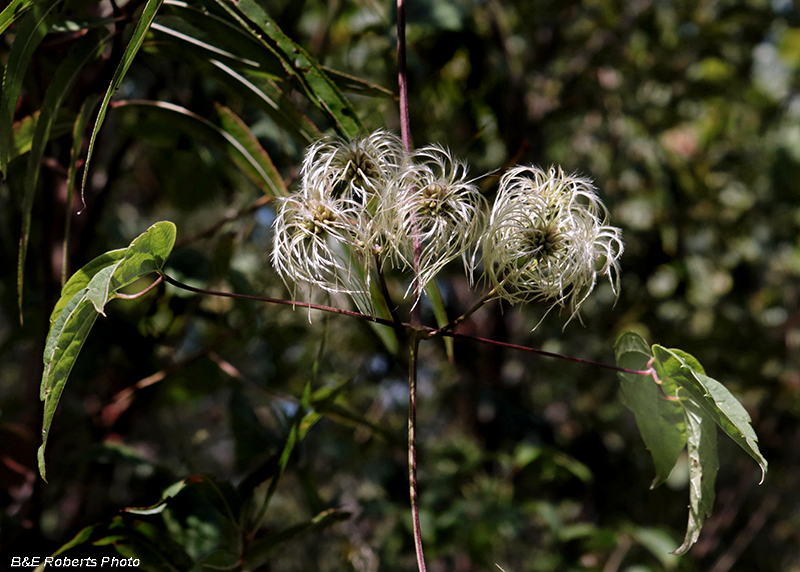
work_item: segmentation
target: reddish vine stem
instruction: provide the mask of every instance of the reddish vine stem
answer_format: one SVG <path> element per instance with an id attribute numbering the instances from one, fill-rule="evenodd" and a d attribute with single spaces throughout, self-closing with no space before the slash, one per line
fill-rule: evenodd
<path id="1" fill-rule="evenodd" d="M 408 431 L 408 455 L 409 477 L 409 489 L 412 512 L 412 523 L 416 557 L 419 572 L 426 572 L 421 532 L 418 500 L 416 440 L 417 385 L 418 357 L 419 342 L 421 338 L 419 332 L 415 332 L 410 345 L 409 376 L 409 408 Z"/>
<path id="2" fill-rule="evenodd" d="M 529 353 L 533 353 L 541 356 L 579 363 L 617 372 L 648 376 L 654 373 L 652 368 L 644 370 L 636 370 L 557 353 L 530 347 L 470 335 L 447 331 L 441 331 L 431 327 L 423 326 L 418 331 L 421 339 L 427 339 L 440 336 L 447 336 L 455 339 L 482 343 Z M 159 274 L 165 282 L 182 289 L 193 292 L 202 294 L 264 302 L 311 309 L 358 318 L 393 328 L 398 327 L 395 322 L 354 311 L 346 310 L 328 306 L 260 296 L 217 291 L 194 287 L 180 282 L 162 272 Z M 403 322 L 398 325 L 407 330 L 412 329 L 412 324 Z"/>
<path id="3" fill-rule="evenodd" d="M 398 67 L 399 102 L 401 137 L 407 152 L 411 153 L 410 123 L 409 114 L 407 76 L 405 29 L 405 0 L 397 0 L 397 45 Z"/>
<path id="4" fill-rule="evenodd" d="M 429 332 L 422 326 L 420 302 L 424 285 L 419 281 L 422 245 L 419 235 L 415 232 L 413 244 L 413 261 L 415 278 L 414 291 L 414 301 L 411 312 L 411 326 L 414 334 L 410 344 L 409 379 L 409 441 L 408 445 L 409 465 L 409 483 L 413 525 L 413 532 L 418 572 L 426 572 L 419 519 L 419 512 L 417 496 L 416 463 L 416 388 L 418 351 L 420 338 L 430 337 Z M 412 148 L 411 144 L 408 96 L 405 32 L 405 0 L 397 0 L 397 32 L 398 74 L 401 135 L 407 153 L 411 153 Z"/>

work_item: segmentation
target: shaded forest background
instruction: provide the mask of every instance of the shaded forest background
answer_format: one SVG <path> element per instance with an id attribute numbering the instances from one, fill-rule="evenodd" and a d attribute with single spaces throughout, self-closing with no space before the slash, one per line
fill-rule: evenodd
<path id="1" fill-rule="evenodd" d="M 467 333 L 613 364 L 613 342 L 622 331 L 635 330 L 654 343 L 689 350 L 742 401 L 750 413 L 770 470 L 762 486 L 758 466 L 722 437 L 716 508 L 696 546 L 683 558 L 672 557 L 686 525 L 688 479 L 677 469 L 665 487 L 650 491 L 653 467 L 612 371 L 458 342 L 452 364 L 440 342 L 423 345 L 419 421 L 422 528 L 431 571 L 567 571 L 800 571 L 800 44 L 800 14 L 790 1 L 610 1 L 413 0 L 407 5 L 411 134 L 416 146 L 439 142 L 467 161 L 488 198 L 496 191 L 497 174 L 508 164 L 555 165 L 593 179 L 625 241 L 619 299 L 602 283 L 581 308 L 582 324 L 554 311 L 532 332 L 546 308 L 486 306 L 461 326 Z M 168 486 L 191 475 L 205 475 L 225 494 L 246 482 L 265 495 L 259 476 L 284 446 L 309 382 L 320 417 L 296 447 L 277 486 L 260 534 L 277 538 L 259 566 L 268 571 L 414 570 L 406 467 L 407 373 L 372 329 L 360 321 L 251 302 L 201 296 L 162 286 L 136 301 L 115 301 L 94 327 L 64 393 L 48 444 L 48 485 L 36 475 L 42 411 L 38 396 L 45 338 L 62 279 L 104 251 L 123 247 L 159 219 L 176 222 L 179 242 L 167 265 L 168 273 L 198 287 L 286 298 L 289 292 L 270 266 L 272 207 L 260 186 L 194 127 L 140 104 L 112 106 L 96 146 L 83 207 L 77 193 L 68 205 L 67 179 L 74 119 L 87 97 L 105 91 L 143 3 L 72 2 L 33 55 L 14 114 L 21 142 L 27 117 L 39 109 L 57 66 L 85 23 L 117 15 L 116 35 L 101 58 L 86 67 L 65 100 L 43 159 L 34 204 L 20 325 L 16 278 L 26 150 L 11 161 L 0 198 L 0 554 L 48 556 L 89 525 L 116 526 L 127 533 L 103 546 L 78 546 L 75 554 L 123 554 L 147 540 L 153 554 L 169 554 L 175 570 L 188 570 L 237 544 L 212 490 L 188 487 L 160 514 L 133 516 L 120 509 L 155 505 Z M 291 189 L 309 139 L 337 128 L 278 67 L 266 62 L 259 91 L 282 94 L 277 109 L 212 66 L 208 50 L 168 32 L 175 31 L 252 59 L 247 43 L 232 44 L 224 26 L 204 29 L 179 2 L 166 2 L 114 99 L 171 102 L 219 126 L 226 121 L 222 105 L 249 126 Z M 352 103 L 368 133 L 383 126 L 398 131 L 395 7 L 374 0 L 262 1 L 280 27 L 326 67 Z M 457 316 L 477 298 L 457 265 L 438 280 L 450 315 Z M 343 519 L 279 535 L 333 508 Z M 6 67 L 18 24 L 0 38 L 0 61 Z M 389 287 L 401 300 L 408 278 L 391 274 Z M 349 300 L 313 292 L 313 300 L 349 308 Z M 212 2 L 196 2 L 221 18 L 234 21 Z M 145 569 L 168 570 L 150 555 Z M 71 220 L 66 258 L 63 246 L 67 216 Z"/>

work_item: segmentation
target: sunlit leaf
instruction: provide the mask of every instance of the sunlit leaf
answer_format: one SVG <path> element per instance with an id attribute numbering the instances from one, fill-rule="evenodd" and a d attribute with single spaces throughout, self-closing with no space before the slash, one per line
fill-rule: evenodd
<path id="1" fill-rule="evenodd" d="M 31 151 L 36 124 L 40 113 L 38 110 L 32 114 L 21 119 L 15 122 L 12 127 L 12 138 L 9 160 L 12 160 Z M 49 133 L 49 139 L 52 140 L 70 133 L 75 120 L 75 115 L 69 111 L 62 108 L 58 112 Z"/>
<path id="2" fill-rule="evenodd" d="M 688 523 L 684 542 L 674 553 L 678 555 L 685 554 L 698 538 L 703 524 L 706 518 L 711 515 L 715 498 L 715 484 L 718 465 L 716 426 L 712 418 L 707 415 L 705 411 L 692 402 L 688 400 L 683 403 L 686 420 L 687 442 L 689 461 L 689 479 L 690 499 Z"/>
<path id="3" fill-rule="evenodd" d="M 448 317 L 439 285 L 434 279 L 425 286 L 425 292 L 432 307 L 437 324 L 439 328 L 446 326 L 450 321 Z M 453 338 L 444 336 L 443 340 L 448 358 L 451 363 L 455 363 L 454 350 L 454 342 Z"/>
<path id="4" fill-rule="evenodd" d="M 12 24 L 26 12 L 33 4 L 33 0 L 12 0 L 0 14 L 0 35 Z"/>
<path id="5" fill-rule="evenodd" d="M 696 359 L 680 350 L 668 349 L 655 345 L 653 349 L 656 360 L 654 365 L 661 380 L 669 378 L 690 395 L 694 403 L 698 406 L 742 448 L 758 463 L 762 471 L 762 481 L 769 465 L 758 448 L 758 438 L 751 424 L 751 419 L 746 410 L 727 388 L 716 380 L 707 376 L 692 365 Z"/>
<path id="6" fill-rule="evenodd" d="M 279 56 L 286 72 L 298 81 L 311 101 L 325 112 L 333 121 L 338 131 L 343 135 L 351 138 L 356 136 L 363 127 L 354 109 L 334 83 L 317 63 L 301 46 L 285 35 L 277 24 L 261 6 L 253 0 L 217 0 L 221 5 L 237 18 L 244 17 L 257 26 L 267 37 L 262 37 L 253 30 L 253 35 Z"/>
<path id="7" fill-rule="evenodd" d="M 619 373 L 624 404 L 633 411 L 639 430 L 655 464 L 656 475 L 650 487 L 653 488 L 665 482 L 669 476 L 687 442 L 683 408 L 675 398 L 658 386 L 651 375 L 640 375 L 629 373 Z M 646 370 L 652 355 L 648 346 L 644 339 L 636 333 L 626 332 L 619 337 L 615 345 L 617 366 L 635 370 Z"/>
<path id="8" fill-rule="evenodd" d="M 264 187 L 272 197 L 287 196 L 288 192 L 283 179 L 266 151 L 241 118 L 236 115 L 229 108 L 217 103 L 216 108 L 221 121 L 222 128 L 230 137 L 238 142 L 241 148 L 245 149 L 249 156 L 258 163 L 261 172 L 264 176 Z"/>
<path id="9" fill-rule="evenodd" d="M 135 239 L 127 249 L 108 252 L 98 257 L 79 270 L 65 285 L 60 298 L 51 315 L 51 324 L 43 355 L 44 367 L 39 396 L 44 403 L 44 417 L 42 435 L 42 444 L 38 452 L 38 463 L 41 476 L 46 480 L 44 453 L 54 414 L 72 368 L 99 313 L 103 312 L 104 305 L 116 291 L 140 277 L 161 269 L 175 242 L 175 226 L 170 222 L 160 222 L 152 226 L 144 233 Z"/>
<path id="10" fill-rule="evenodd" d="M 231 159 L 260 189 L 274 191 L 268 193 L 273 196 L 277 193 L 286 194 L 285 186 L 269 157 L 257 141 L 248 140 L 247 134 L 252 135 L 243 125 L 237 125 L 227 116 L 228 126 L 236 133 L 232 133 L 187 109 L 171 103 L 156 101 L 131 100 L 117 102 L 116 107 L 139 108 L 160 119 L 166 124 L 174 128 L 181 129 L 216 148 Z"/>

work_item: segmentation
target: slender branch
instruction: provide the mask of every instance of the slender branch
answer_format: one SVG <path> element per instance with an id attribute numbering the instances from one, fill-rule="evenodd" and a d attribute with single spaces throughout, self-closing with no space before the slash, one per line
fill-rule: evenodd
<path id="1" fill-rule="evenodd" d="M 419 572 L 426 572 L 422 542 L 418 501 L 416 439 L 417 386 L 417 368 L 420 336 L 415 331 L 410 348 L 409 373 L 409 407 L 408 430 L 408 455 L 409 477 L 409 489 L 412 513 L 412 522 L 416 557 Z"/>
<path id="2" fill-rule="evenodd" d="M 273 198 L 265 195 L 261 197 L 252 204 L 235 213 L 224 217 L 206 229 L 194 235 L 181 240 L 177 242 L 174 247 L 177 249 L 202 239 L 213 235 L 226 224 L 248 215 L 256 211 L 271 202 Z"/>
<path id="3" fill-rule="evenodd" d="M 391 327 L 396 326 L 393 321 L 380 318 L 354 311 L 346 310 L 328 306 L 311 303 L 299 302 L 275 298 L 241 294 L 209 290 L 195 287 L 182 283 L 160 271 L 160 274 L 166 282 L 182 289 L 197 293 L 239 299 L 243 299 L 311 309 L 358 318 Z"/>
<path id="4" fill-rule="evenodd" d="M 479 300 L 468 310 L 463 314 L 446 325 L 431 333 L 430 337 L 441 335 L 448 331 L 452 330 L 456 326 L 465 320 L 493 298 L 498 288 L 493 288 Z"/>
<path id="5" fill-rule="evenodd" d="M 618 372 L 649 376 L 654 373 L 652 368 L 644 370 L 636 370 L 565 355 L 534 348 L 463 334 L 447 331 L 440 331 L 434 328 L 421 326 L 415 333 L 422 339 L 427 339 L 438 335 L 451 337 L 455 339 L 473 341 L 540 355 L 547 357 L 571 361 Z M 194 287 L 180 282 L 161 272 L 164 281 L 185 290 L 203 294 L 265 302 L 314 309 L 331 313 L 350 316 L 394 328 L 397 324 L 391 320 L 387 320 L 358 312 L 321 305 L 274 298 L 215 291 Z M 406 330 L 413 328 L 412 324 L 403 322 L 399 324 Z"/>
<path id="6" fill-rule="evenodd" d="M 617 366 L 600 362 L 565 355 L 520 345 L 483 338 L 475 336 L 450 332 L 442 332 L 441 335 L 448 336 L 456 339 L 467 340 L 535 354 L 553 358 L 565 360 L 623 373 L 627 373 L 646 376 L 650 376 L 655 372 L 651 369 L 643 370 L 636 370 Z M 431 335 L 436 331 L 431 329 Z"/>
<path id="7" fill-rule="evenodd" d="M 399 100 L 399 104 L 401 131 L 401 136 L 407 152 L 411 153 L 411 144 L 407 78 L 406 46 L 405 35 L 405 0 L 397 0 L 397 45 L 398 67 Z"/>
<path id="8" fill-rule="evenodd" d="M 137 293 L 128 295 L 129 294 L 115 293 L 113 297 L 118 298 L 130 300 L 136 299 L 146 294 L 151 290 L 161 283 L 164 277 L 163 275 L 159 275 L 150 285 L 143 290 Z"/>

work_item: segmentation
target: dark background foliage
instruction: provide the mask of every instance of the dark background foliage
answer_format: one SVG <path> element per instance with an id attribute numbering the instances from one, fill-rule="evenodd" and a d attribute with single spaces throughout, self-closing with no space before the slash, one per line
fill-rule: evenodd
<path id="1" fill-rule="evenodd" d="M 553 164 L 592 178 L 625 239 L 620 298 L 602 283 L 581 309 L 583 325 L 553 311 L 532 333 L 545 308 L 485 307 L 461 327 L 469 333 L 610 363 L 617 334 L 634 329 L 652 342 L 690 351 L 746 405 L 771 468 L 763 485 L 754 462 L 722 438 L 716 508 L 693 551 L 679 559 L 667 555 L 684 532 L 688 493 L 686 475 L 677 469 L 666 486 L 650 491 L 653 467 L 612 372 L 459 341 L 451 364 L 440 341 L 423 345 L 419 423 L 422 526 L 430 570 L 467 572 L 502 567 L 508 572 L 564 570 L 730 570 L 799 571 L 800 317 L 798 306 L 800 263 L 800 15 L 789 1 L 586 0 L 582 2 L 415 0 L 408 4 L 409 79 L 413 143 L 439 142 L 468 163 L 489 198 L 495 193 L 498 169 L 517 163 Z M 70 273 L 106 250 L 123 247 L 156 220 L 173 220 L 178 228 L 178 242 L 167 272 L 191 284 L 242 293 L 288 297 L 270 264 L 272 206 L 253 206 L 264 194 L 216 147 L 176 122 L 134 105 L 111 108 L 95 149 L 83 212 L 77 196 L 69 206 L 65 177 L 72 143 L 68 128 L 50 140 L 39 175 L 20 324 L 15 281 L 26 154 L 12 161 L 0 193 L 0 486 L 0 553 L 45 557 L 89 525 L 109 526 L 125 507 L 154 505 L 168 485 L 194 474 L 213 475 L 221 489 L 253 480 L 282 448 L 305 389 L 339 388 L 318 410 L 323 415 L 294 450 L 270 505 L 261 535 L 287 529 L 333 507 L 351 512 L 350 519 L 278 543 L 262 564 L 264 570 L 413 570 L 406 466 L 407 385 L 405 372 L 371 328 L 357 321 L 252 302 L 200 296 L 162 286 L 139 300 L 113 302 L 91 332 L 59 406 L 48 446 L 48 485 L 35 472 L 42 416 L 38 393 L 49 314 L 60 293 L 65 212 L 72 218 L 67 269 Z M 209 64 L 208 54 L 154 29 L 147 37 L 116 98 L 170 101 L 218 124 L 217 103 L 229 107 L 250 126 L 286 181 L 294 184 L 311 127 L 287 127 L 280 118 L 302 112 L 322 132 L 334 132 L 330 118 L 307 101 L 298 86 L 270 68 L 286 99 L 278 115 Z M 367 129 L 397 128 L 394 6 L 379 1 L 263 2 L 275 22 L 325 66 L 370 82 L 345 90 Z M 171 551 L 196 561 L 236 544 L 205 488 L 182 493 L 164 514 L 143 517 L 139 523 L 181 547 Z M 14 117 L 19 122 L 39 108 L 54 69 L 75 37 L 64 31 L 49 35 L 32 57 Z M 87 95 L 104 91 L 133 27 L 128 23 L 99 60 L 86 68 L 64 103 L 70 122 Z M 449 312 L 458 316 L 477 296 L 456 266 L 439 280 Z M 113 13 L 111 5 L 73 2 L 60 20 L 82 22 Z M 167 2 L 156 21 L 213 43 L 229 36 L 203 37 Z M 0 61 L 6 64 L 16 24 L 0 39 Z M 390 287 L 400 300 L 408 278 L 391 274 Z M 85 555 L 112 554 L 113 547 L 81 547 Z M 313 293 L 312 299 L 342 306 L 350 302 Z M 224 48 L 250 57 L 244 41 Z M 139 2 L 121 6 L 124 15 L 136 15 Z"/>

